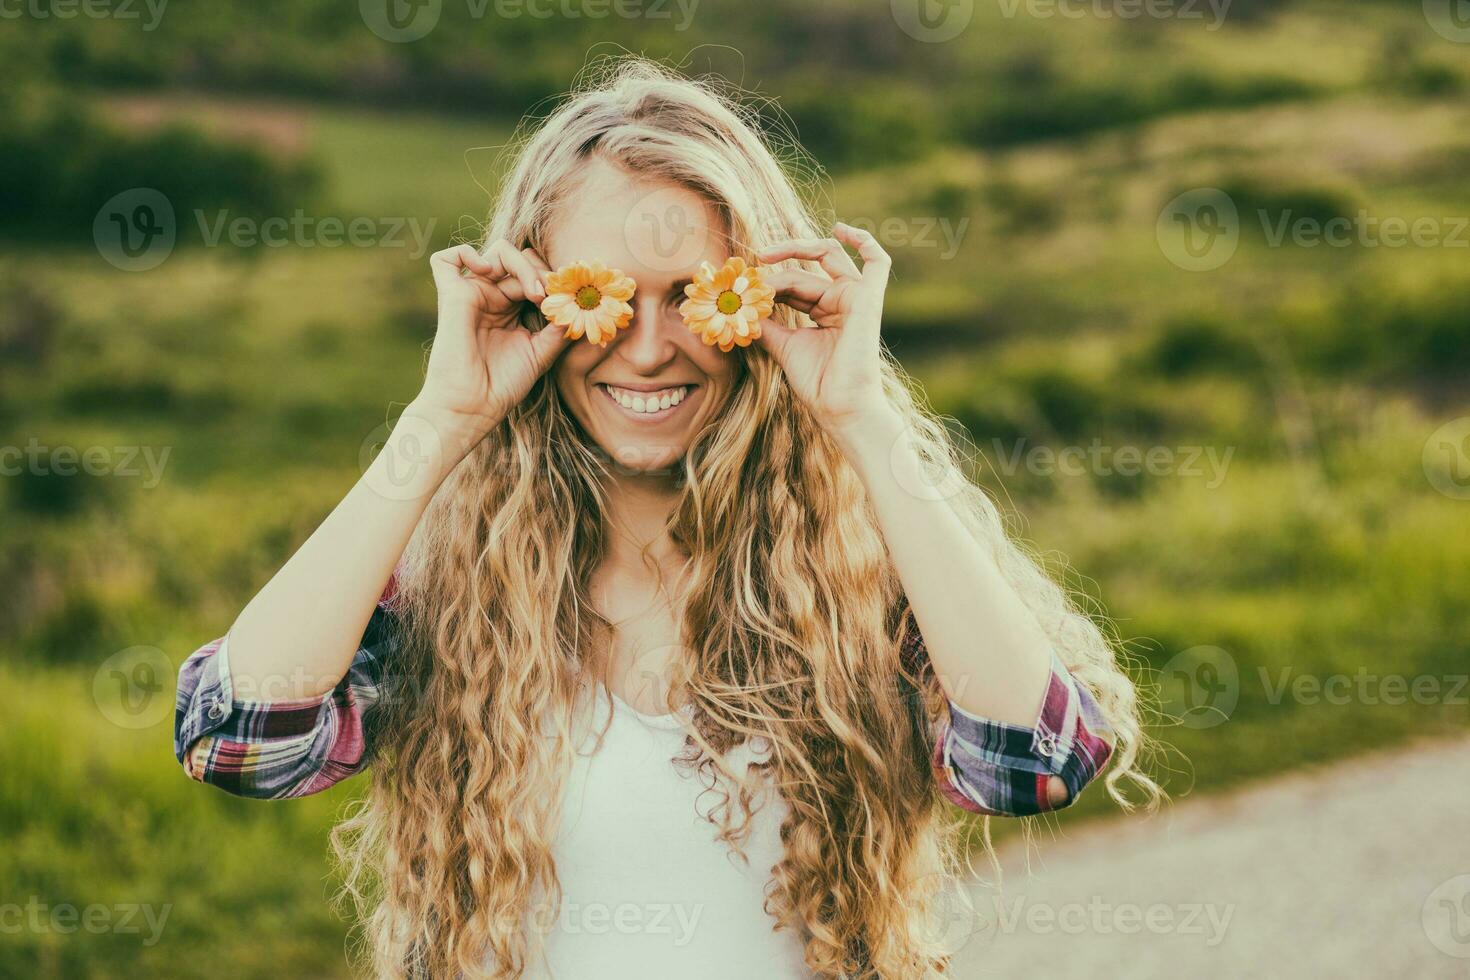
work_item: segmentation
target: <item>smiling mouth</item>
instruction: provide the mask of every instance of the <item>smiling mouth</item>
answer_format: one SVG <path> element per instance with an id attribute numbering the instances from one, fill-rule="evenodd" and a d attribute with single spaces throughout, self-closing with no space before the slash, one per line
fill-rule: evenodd
<path id="1" fill-rule="evenodd" d="M 625 413 L 641 421 L 659 420 L 673 415 L 697 386 L 693 385 L 672 386 L 654 391 L 637 391 L 601 383 L 595 386 Z"/>

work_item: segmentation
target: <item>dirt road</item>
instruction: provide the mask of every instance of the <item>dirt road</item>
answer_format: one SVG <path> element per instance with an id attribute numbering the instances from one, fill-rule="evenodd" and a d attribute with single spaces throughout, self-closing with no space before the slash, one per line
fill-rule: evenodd
<path id="1" fill-rule="evenodd" d="M 974 886 L 975 916 L 951 914 L 946 927 L 960 978 L 1152 978 L 1363 977 L 1470 978 L 1470 745 L 1469 741 L 1431 743 L 1297 774 L 1221 797 L 1179 802 L 1158 816 L 1087 825 L 1065 839 L 1040 842 L 1027 860 L 1021 848 L 1001 849 L 1005 874 L 1001 890 Z"/>

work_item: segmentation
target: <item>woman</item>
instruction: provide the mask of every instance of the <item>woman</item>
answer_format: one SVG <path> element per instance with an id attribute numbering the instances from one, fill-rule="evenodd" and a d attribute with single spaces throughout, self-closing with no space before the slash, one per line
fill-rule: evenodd
<path id="1" fill-rule="evenodd" d="M 282 798 L 315 793 L 371 765 L 371 795 L 334 837 L 380 976 L 925 977 L 946 967 L 925 919 L 955 861 L 959 811 L 1020 816 L 1068 806 L 1111 757 L 1108 791 L 1126 805 L 1122 782 L 1155 789 L 1135 765 L 1141 737 L 1134 690 L 1101 632 L 1006 536 L 993 503 L 961 477 L 941 427 L 919 410 L 878 340 L 889 258 L 870 235 L 840 223 L 824 238 L 766 144 L 732 102 L 645 62 L 631 61 L 561 105 L 525 142 L 505 182 L 483 247 L 458 246 L 432 256 L 439 320 L 423 387 L 360 482 L 219 639 L 181 667 L 175 751 L 192 777 L 244 796 Z"/>

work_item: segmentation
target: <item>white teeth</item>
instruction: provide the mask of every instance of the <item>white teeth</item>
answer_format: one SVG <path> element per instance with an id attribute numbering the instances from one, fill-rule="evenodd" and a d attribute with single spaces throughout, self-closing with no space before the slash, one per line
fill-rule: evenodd
<path id="1" fill-rule="evenodd" d="M 678 405 L 684 399 L 688 389 L 686 385 L 657 392 L 635 392 L 604 385 L 603 390 L 624 408 L 635 413 L 650 414 Z"/>

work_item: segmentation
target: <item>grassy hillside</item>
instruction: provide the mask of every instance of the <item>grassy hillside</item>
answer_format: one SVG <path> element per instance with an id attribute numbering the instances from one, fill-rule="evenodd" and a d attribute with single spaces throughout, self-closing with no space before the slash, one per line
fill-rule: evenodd
<path id="1" fill-rule="evenodd" d="M 1470 726 L 1462 677 L 1470 631 L 1465 499 L 1452 495 L 1455 457 L 1430 435 L 1470 413 L 1470 285 L 1454 226 L 1470 209 L 1470 120 L 1444 49 L 1415 33 L 1409 58 L 1389 57 L 1417 15 L 1386 5 L 1339 9 L 1305 2 L 1209 36 L 1172 27 L 1130 34 L 1116 24 L 997 22 L 1012 67 L 1027 49 L 1074 82 L 1045 92 L 1109 91 L 1109 80 L 1160 93 L 1182 65 L 1223 92 L 1243 77 L 1292 76 L 1295 96 L 1126 112 L 1040 140 L 960 124 L 1004 118 L 999 107 L 957 113 L 920 153 L 871 167 L 840 167 L 824 201 L 839 218 L 875 227 L 897 257 L 886 335 L 973 456 L 975 476 L 1001 496 L 1038 550 L 1071 559 L 1075 584 L 1107 607 L 1144 683 L 1160 687 L 1159 770 L 1175 793 L 1207 792 L 1304 764 Z M 0 935 L 0 977 L 218 976 L 343 976 L 343 926 L 327 908 L 326 827 L 358 786 L 282 807 L 236 800 L 185 781 L 168 751 L 171 677 L 131 673 L 130 714 L 111 673 L 113 653 L 146 646 L 170 668 L 216 634 L 347 489 L 389 408 L 414 394 L 434 309 L 426 262 L 407 248 L 179 248 L 150 273 L 123 273 L 83 244 L 5 245 L 0 253 L 0 447 L 35 447 L 42 464 L 0 479 L 0 663 L 0 902 L 170 905 L 160 942 L 133 933 L 42 930 Z M 313 215 L 417 219 L 437 246 L 482 218 L 508 122 L 499 116 L 370 110 L 302 98 L 107 91 L 85 94 L 108 117 L 141 128 L 181 119 L 219 139 L 245 139 L 318 172 Z M 1160 212 L 1183 191 L 1222 188 L 1240 215 L 1240 245 L 1218 269 L 1188 272 Z M 1361 216 L 1432 220 L 1440 244 L 1388 246 L 1354 230 L 1345 246 L 1272 243 L 1273 229 L 1306 218 L 1318 224 Z M 101 475 L 57 475 L 65 448 L 102 447 Z M 963 66 L 992 64 L 995 53 L 980 44 L 945 54 Z M 1059 822 L 1088 819 L 1111 809 L 1095 791 Z M 1071 448 L 1103 461 L 1072 473 L 1049 455 Z M 1310 681 L 1349 678 L 1347 700 L 1312 695 Z M 1396 678 L 1438 685 L 1429 697 L 1394 697 Z M 1152 471 L 1119 472 L 1132 451 L 1155 454 Z M 1215 690 L 1215 714 L 1184 713 Z"/>

